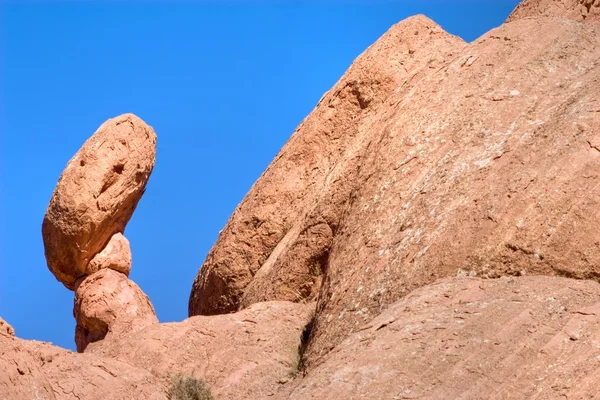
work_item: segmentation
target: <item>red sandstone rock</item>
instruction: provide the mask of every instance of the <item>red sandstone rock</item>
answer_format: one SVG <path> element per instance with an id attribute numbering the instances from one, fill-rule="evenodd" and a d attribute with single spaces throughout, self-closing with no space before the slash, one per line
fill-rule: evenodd
<path id="1" fill-rule="evenodd" d="M 216 399 L 240 400 L 251 399 L 267 399 L 276 392 L 283 383 L 288 382 L 298 369 L 300 340 L 304 328 L 310 320 L 314 306 L 283 302 L 257 303 L 238 313 L 209 317 L 201 316 L 193 317 L 178 323 L 157 324 L 140 331 L 120 336 L 115 340 L 91 343 L 85 354 L 91 353 L 105 358 L 118 360 L 134 366 L 144 368 L 156 376 L 165 378 L 178 373 L 205 379 Z"/>
<path id="2" fill-rule="evenodd" d="M 90 261 L 105 248 L 112 236 L 117 233 L 122 233 L 145 189 L 146 184 L 154 165 L 156 148 L 156 136 L 153 129 L 133 114 L 125 114 L 105 122 L 85 143 L 67 165 L 59 180 L 50 202 L 43 223 L 42 230 L 48 267 L 58 280 L 70 289 L 74 289 L 75 282 L 80 278 L 91 273 L 87 268 Z"/>
<path id="3" fill-rule="evenodd" d="M 491 280 L 447 278 L 416 290 L 391 306 L 374 319 L 363 325 L 331 351 L 326 360 L 302 379 L 296 380 L 274 398 L 281 399 L 435 399 L 594 399 L 598 397 L 598 384 L 600 377 L 600 286 L 597 282 L 548 277 L 512 277 Z"/>
<path id="4" fill-rule="evenodd" d="M 520 19 L 526 18 L 545 17 L 566 18 L 581 22 L 592 23 L 596 23 L 600 22 L 600 0 L 525 0 L 520 3 L 506 21 L 511 22 Z"/>
<path id="5" fill-rule="evenodd" d="M 596 398 L 600 371 L 600 286 L 594 280 L 600 275 L 600 190 L 600 78 L 600 43 L 595 0 L 525 1 L 503 25 L 468 45 L 422 16 L 399 23 L 368 49 L 318 104 L 236 210 L 208 256 L 191 290 L 190 314 L 218 314 L 248 307 L 234 314 L 193 317 L 181 323 L 158 324 L 146 296 L 122 274 L 105 268 L 82 280 L 91 265 L 111 265 L 108 240 L 123 229 L 111 230 L 94 250 L 67 256 L 78 262 L 52 269 L 68 287 L 77 287 L 75 312 L 78 323 L 78 355 L 0 333 L 0 399 L 40 398 L 61 399 L 164 399 L 169 374 L 181 373 L 205 379 L 218 398 L 414 398 L 517 399 Z M 60 198 L 61 179 L 47 216 L 52 222 L 69 215 L 59 227 L 78 227 L 67 197 Z M 72 243 L 80 231 L 64 229 L 71 236 L 58 240 L 44 222 L 45 244 L 54 264 L 60 259 L 51 243 Z M 583 280 L 552 277 L 506 277 L 506 275 L 562 275 Z M 304 326 L 311 327 L 307 348 L 300 344 Z M 315 318 L 308 326 L 314 305 L 301 303 L 317 298 Z M 292 380 L 300 362 L 306 375 Z M 290 299 L 299 304 L 261 300 Z M 469 275 L 501 279 L 457 278 Z M 87 262 L 100 253 L 98 264 Z"/>
<path id="6" fill-rule="evenodd" d="M 89 343 L 110 338 L 139 330 L 151 325 L 158 323 L 154 309 L 148 298 L 137 285 L 123 274 L 110 269 L 103 269 L 84 279 L 76 289 L 75 295 L 74 316 L 77 322 L 75 337 L 78 352 L 83 352 Z"/>
<path id="7" fill-rule="evenodd" d="M 116 360 L 105 358 L 90 354 L 78 354 L 43 342 L 26 340 L 0 335 L 0 400 L 30 400 L 34 399 L 59 400 L 83 399 L 88 400 L 131 400 L 136 399 L 167 400 L 165 384 L 147 371 Z"/>
<path id="8" fill-rule="evenodd" d="M 358 58 L 335 86 L 325 94 L 314 110 L 300 125 L 273 162 L 235 211 L 200 270 L 191 290 L 189 309 L 190 315 L 230 312 L 239 308 L 246 287 L 256 274 L 267 283 L 275 274 L 278 282 L 291 280 L 297 284 L 281 290 L 272 290 L 257 282 L 253 287 L 253 295 L 247 294 L 245 302 L 310 297 L 319 288 L 312 288 L 320 278 L 315 261 L 323 258 L 331 244 L 331 238 L 327 241 L 327 230 L 335 231 L 340 223 L 339 210 L 320 210 L 316 213 L 311 213 L 321 199 L 347 201 L 329 188 L 333 185 L 341 185 L 350 188 L 354 171 L 347 167 L 358 168 L 362 154 L 371 138 L 368 132 L 374 119 L 388 97 L 409 82 L 422 76 L 424 72 L 438 69 L 453 58 L 455 53 L 466 45 L 461 39 L 445 33 L 437 24 L 423 16 L 415 16 L 396 25 Z M 320 222 L 330 225 L 315 230 L 321 237 L 313 246 L 307 232 Z M 300 254 L 296 263 L 294 256 L 286 257 L 287 247 Z M 263 268 L 278 272 L 259 272 Z M 298 245 L 293 244 L 299 240 L 305 243 Z"/>
<path id="9" fill-rule="evenodd" d="M 503 26 L 491 31 L 467 46 L 422 16 L 401 22 L 365 52 L 305 120 L 233 214 L 199 272 L 190 297 L 190 315 L 228 312 L 260 300 L 286 299 L 299 301 L 319 295 L 315 323 L 306 354 L 309 369 L 319 364 L 338 343 L 409 292 L 443 277 L 467 274 L 488 277 L 529 274 L 558 275 L 585 279 L 600 276 L 600 261 L 600 154 L 597 128 L 600 124 L 600 30 L 594 22 L 592 8 L 583 24 L 567 10 L 579 9 L 580 1 L 524 3 Z M 367 86 L 352 86 L 360 80 Z"/>
<path id="10" fill-rule="evenodd" d="M 0 335 L 10 336 L 14 336 L 15 334 L 13 327 L 1 318 L 0 319 Z"/>
<path id="11" fill-rule="evenodd" d="M 179 323 L 155 324 L 144 329 L 90 344 L 86 353 L 74 353 L 44 343 L 0 335 L 0 400 L 22 400 L 37 399 L 136 400 L 140 399 L 165 400 L 171 377 L 179 373 L 204 379 L 216 399 L 263 399 L 275 394 L 281 385 L 291 380 L 291 376 L 297 372 L 298 354 L 302 332 L 312 315 L 313 306 L 284 302 L 256 304 L 237 314 L 209 317 L 194 317 Z M 102 272 L 115 273 L 108 269 Z"/>
<path id="12" fill-rule="evenodd" d="M 87 273 L 91 274 L 102 269 L 111 269 L 122 273 L 128 276 L 131 269 L 131 254 L 129 242 L 121 233 L 117 233 L 112 236 L 105 248 L 91 260 L 86 270 Z"/>

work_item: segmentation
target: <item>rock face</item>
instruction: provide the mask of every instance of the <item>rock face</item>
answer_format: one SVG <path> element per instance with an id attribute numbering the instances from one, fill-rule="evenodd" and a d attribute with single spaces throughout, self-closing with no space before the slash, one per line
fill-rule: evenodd
<path id="1" fill-rule="evenodd" d="M 467 45 L 422 16 L 400 22 L 365 52 L 305 120 L 234 213 L 199 271 L 190 296 L 190 315 L 223 313 L 245 307 L 257 301 L 285 299 L 299 301 L 316 297 L 318 301 L 315 322 L 304 358 L 309 370 L 318 365 L 339 342 L 413 290 L 443 277 L 468 274 L 492 278 L 507 275 L 558 275 L 583 279 L 597 279 L 600 275 L 600 145 L 600 29 L 595 23 L 596 1 L 537 1 L 523 3 L 505 24 Z M 569 12 L 582 6 L 588 11 L 585 21 Z"/>
<path id="2" fill-rule="evenodd" d="M 235 211 L 201 268 L 190 293 L 189 315 L 223 313 L 237 310 L 241 304 L 274 299 L 301 300 L 313 297 L 319 290 L 323 268 L 342 218 L 340 212 L 354 186 L 364 153 L 372 139 L 369 133 L 380 110 L 389 96 L 409 82 L 438 69 L 454 57 L 456 52 L 466 45 L 461 39 L 445 33 L 437 24 L 423 16 L 416 16 L 396 25 L 358 58 L 335 86 L 325 94 L 315 109 L 300 125 L 276 158 Z M 251 284 L 251 293 L 244 290 Z"/>
<path id="3" fill-rule="evenodd" d="M 116 340 L 93 343 L 86 352 L 106 358 L 118 360 L 147 370 L 158 377 L 166 377 L 177 372 L 205 379 L 216 399 L 240 400 L 251 399 L 267 399 L 275 393 L 298 372 L 299 354 L 302 333 L 312 316 L 314 304 L 305 305 L 288 302 L 257 303 L 238 313 L 207 317 L 201 316 L 193 317 L 182 322 L 156 325 L 140 331 L 121 336 Z"/>
<path id="4" fill-rule="evenodd" d="M 600 0 L 523 0 L 517 7 L 509 17 L 507 22 L 511 22 L 519 19 L 528 18 L 533 18 L 541 16 L 546 17 L 553 17 L 566 18 L 582 22 L 590 23 L 596 23 L 600 22 Z"/>
<path id="5" fill-rule="evenodd" d="M 68 163 L 58 182 L 44 218 L 42 230 L 48 267 L 58 280 L 73 291 L 77 279 L 94 272 L 88 269 L 91 260 L 106 247 L 113 235 L 124 232 L 125 226 L 131 217 L 145 189 L 146 184 L 154 165 L 156 149 L 156 136 L 152 128 L 133 114 L 125 114 L 107 121 L 87 140 L 83 146 Z"/>
<path id="6" fill-rule="evenodd" d="M 77 288 L 75 294 L 74 316 L 77 322 L 75 340 L 78 352 L 83 352 L 89 343 L 104 339 L 113 335 L 121 335 L 128 332 L 136 331 L 158 322 L 154 309 L 148 298 L 137 285 L 123 274 L 110 269 L 101 269 L 101 270 L 85 278 Z"/>
<path id="7" fill-rule="evenodd" d="M 89 350 L 82 354 L 74 353 L 40 342 L 23 340 L 0 335 L 0 400 L 43 399 L 129 400 L 136 399 L 165 400 L 170 376 L 180 373 L 205 379 L 216 399 L 264 399 L 275 393 L 296 372 L 302 332 L 311 317 L 313 306 L 285 302 L 257 304 L 237 314 L 211 317 L 194 317 L 179 323 L 157 324 L 137 332 L 119 336 L 111 341 L 105 340 L 90 344 Z"/>
<path id="8" fill-rule="evenodd" d="M 136 284 L 127 278 L 131 270 L 132 258 L 129 243 L 123 233 L 144 191 L 155 161 L 156 145 L 156 136 L 152 128 L 133 114 L 125 114 L 107 121 L 98 129 L 69 162 L 59 181 L 52 197 L 42 225 L 42 230 L 48 267 L 58 280 L 71 290 L 76 290 L 75 297 L 74 316 L 77 321 L 75 339 L 78 351 L 83 352 L 89 343 L 143 328 L 158 322 L 153 308 L 148 298 Z"/>
<path id="9" fill-rule="evenodd" d="M 139 399 L 160 400 L 167 400 L 165 385 L 148 371 L 118 361 L 89 354 L 79 354 L 42 342 L 10 338 L 0 335 L 0 400 L 26 400 L 33 399 L 56 400 L 79 399 L 102 400 L 106 399 L 123 400 Z"/>
<path id="10" fill-rule="evenodd" d="M 14 336 L 15 334 L 13 327 L 1 318 L 0 319 L 0 335 L 9 336 Z"/>
<path id="11" fill-rule="evenodd" d="M 332 351 L 325 362 L 309 373 L 304 379 L 296 381 L 276 397 L 280 399 L 462 399 L 597 399 L 600 373 L 600 286 L 597 282 L 548 277 L 512 277 L 493 280 L 447 278 L 419 289 L 392 305 L 373 320 L 358 329 Z"/>

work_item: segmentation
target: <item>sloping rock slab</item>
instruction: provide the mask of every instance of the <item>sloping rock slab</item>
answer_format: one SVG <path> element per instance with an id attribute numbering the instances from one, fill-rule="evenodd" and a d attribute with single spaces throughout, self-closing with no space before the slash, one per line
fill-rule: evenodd
<path id="1" fill-rule="evenodd" d="M 56 400 L 107 400 L 131 400 L 135 399 L 166 400 L 166 387 L 150 373 L 144 369 L 132 366 L 122 362 L 88 354 L 78 354 L 43 342 L 31 341 L 0 335 L 0 400 L 29 400 L 33 399 Z"/>
<path id="2" fill-rule="evenodd" d="M 592 399 L 598 397 L 600 377 L 600 286 L 597 282 L 538 276 L 489 280 L 474 278 L 446 278 L 416 290 L 389 308 L 330 352 L 324 363 L 309 372 L 305 379 L 294 382 L 293 390 L 277 394 L 280 399 L 517 399 Z"/>
<path id="3" fill-rule="evenodd" d="M 91 343 L 85 352 L 118 360 L 147 370 L 159 378 L 167 378 L 178 373 L 204 379 L 217 399 L 264 399 L 274 394 L 280 385 L 288 380 L 297 370 L 299 359 L 298 351 L 303 330 L 310 320 L 314 306 L 285 302 L 256 303 L 240 313 L 207 317 L 203 316 L 192 317 L 179 323 L 169 323 L 151 326 L 137 332 L 121 336 L 114 340 Z"/>

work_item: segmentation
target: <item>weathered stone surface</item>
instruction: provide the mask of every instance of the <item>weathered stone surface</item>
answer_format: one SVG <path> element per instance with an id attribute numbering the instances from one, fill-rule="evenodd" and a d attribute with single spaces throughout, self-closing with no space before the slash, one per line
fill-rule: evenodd
<path id="1" fill-rule="evenodd" d="M 190 313 L 217 314 L 246 308 L 233 314 L 193 317 L 181 323 L 157 324 L 151 305 L 141 291 L 121 273 L 105 268 L 84 279 L 89 262 L 70 286 L 76 288 L 77 342 L 82 354 L 61 353 L 48 359 L 46 346 L 0 334 L 0 377 L 0 398 L 163 398 L 168 375 L 178 373 L 204 378 L 218 398 L 328 398 L 519 399 L 596 398 L 600 371 L 600 285 L 590 280 L 600 277 L 600 133 L 600 33 L 595 21 L 595 1 L 539 1 L 523 3 L 506 24 L 468 45 L 421 16 L 397 24 L 354 63 L 337 85 L 323 97 L 232 216 L 195 280 L 190 299 Z M 94 255 L 103 250 L 116 231 L 110 233 Z M 261 302 L 277 298 L 299 302 Z M 299 364 L 307 367 L 294 380 Z M 576 279 L 529 275 L 562 275 Z"/>
<path id="2" fill-rule="evenodd" d="M 314 300 L 321 285 L 323 272 L 326 264 L 333 235 L 330 227 L 325 221 L 306 228 L 302 233 L 289 232 L 267 260 L 257 272 L 253 279 L 246 288 L 240 303 L 240 307 L 246 307 L 251 304 L 274 299 L 293 301 L 307 301 Z"/>
<path id="3" fill-rule="evenodd" d="M 0 317 L 0 335 L 10 336 L 14 336 L 15 334 L 13 327 Z"/>
<path id="4" fill-rule="evenodd" d="M 422 76 L 424 72 L 438 69 L 454 57 L 453 53 L 466 45 L 461 39 L 445 33 L 437 24 L 423 16 L 417 16 L 408 19 L 391 28 L 385 35 L 358 58 L 335 86 L 325 94 L 314 110 L 300 125 L 272 163 L 235 211 L 201 268 L 192 288 L 189 306 L 190 315 L 230 312 L 239 308 L 246 287 L 256 273 L 266 281 L 272 278 L 272 273 L 258 272 L 262 267 L 282 270 L 277 266 L 285 264 L 287 272 L 301 288 L 289 287 L 277 296 L 277 291 L 259 289 L 257 282 L 252 300 L 268 300 L 310 297 L 317 289 L 310 287 L 321 278 L 313 273 L 317 270 L 313 261 L 321 258 L 331 243 L 318 243 L 313 250 L 309 238 L 302 234 L 318 223 L 327 223 L 332 232 L 336 231 L 340 216 L 337 209 L 323 215 L 310 212 L 321 199 L 330 196 L 344 203 L 348 198 L 328 190 L 331 185 L 339 185 L 350 188 L 349 171 L 339 167 L 348 164 L 357 167 L 370 138 L 367 133 L 377 112 L 392 93 L 409 82 Z M 290 246 L 304 254 L 296 264 L 291 256 L 288 260 L 277 260 L 276 255 L 285 255 L 284 246 Z M 301 251 L 293 244 L 299 236 L 306 243 Z"/>
<path id="5" fill-rule="evenodd" d="M 587 279 L 600 276 L 600 189 L 600 152 L 593 146 L 600 123 L 600 78 L 600 33 L 596 28 L 565 19 L 538 18 L 517 20 L 493 30 L 459 52 L 446 66 L 404 86 L 390 98 L 370 130 L 372 141 L 361 163 L 356 185 L 334 238 L 318 302 L 315 328 L 306 353 L 308 365 L 315 365 L 321 357 L 353 331 L 412 290 L 445 276 L 467 273 L 487 277 L 528 274 L 559 275 Z"/>
<path id="6" fill-rule="evenodd" d="M 467 274 L 488 277 L 531 274 L 558 275 L 584 279 L 600 277 L 600 144 L 600 77 L 600 29 L 593 23 L 583 23 L 550 8 L 561 2 L 535 2 L 550 7 L 539 13 L 523 6 L 507 24 L 493 30 L 467 46 L 421 16 L 400 23 L 361 56 L 341 80 L 305 120 L 234 213 L 207 258 L 193 286 L 190 301 L 190 315 L 226 312 L 258 301 L 282 298 L 299 301 L 319 295 L 315 323 L 306 353 L 306 364 L 312 369 L 343 339 L 409 292 L 443 277 Z M 366 65 L 374 65 L 380 86 L 365 78 L 366 85 L 379 90 L 371 103 L 360 100 L 364 90 L 358 87 L 354 93 L 358 108 L 339 100 L 354 72 L 363 70 L 365 77 L 372 71 Z M 345 122 L 332 125 L 327 113 Z"/>
<path id="7" fill-rule="evenodd" d="M 268 399 L 297 372 L 302 331 L 311 318 L 314 305 L 306 305 L 287 302 L 257 303 L 238 313 L 208 317 L 202 316 L 193 317 L 178 323 L 157 324 L 140 331 L 120 336 L 114 340 L 97 342 L 90 345 L 85 354 L 91 353 L 107 359 L 114 359 L 149 371 L 157 377 L 164 378 L 178 373 L 205 379 L 216 399 L 242 400 L 249 399 Z"/>
<path id="8" fill-rule="evenodd" d="M 83 352 L 89 343 L 104 339 L 107 339 L 142 329 L 150 325 L 158 323 L 154 309 L 148 298 L 137 285 L 123 274 L 110 269 L 103 269 L 85 278 L 76 289 L 75 294 L 74 316 L 77 322 L 75 337 L 78 352 Z"/>
<path id="9" fill-rule="evenodd" d="M 204 379 L 216 399 L 267 399 L 297 371 L 302 332 L 312 315 L 313 306 L 284 302 L 254 304 L 240 313 L 210 317 L 194 317 L 178 323 L 156 324 L 141 330 L 90 344 L 85 353 L 75 353 L 55 347 L 43 342 L 31 341 L 0 335 L 0 400 L 42 399 L 61 400 L 81 399 L 100 400 L 108 399 L 123 400 L 136 400 L 140 399 L 165 400 L 171 377 L 179 373 Z"/>
<path id="10" fill-rule="evenodd" d="M 33 399 L 54 400 L 71 400 L 75 399 L 98 400 L 114 399 L 119 400 L 147 399 L 152 400 L 167 400 L 165 382 L 158 379 L 146 370 L 118 361 L 89 354 L 78 354 L 43 342 L 26 340 L 0 335 L 0 400 L 29 400 Z"/>
<path id="11" fill-rule="evenodd" d="M 416 290 L 391 306 L 367 324 L 363 325 L 331 351 L 326 360 L 302 379 L 296 380 L 275 397 L 279 399 L 503 399 L 594 399 L 598 397 L 598 384 L 600 377 L 600 286 L 597 282 L 551 277 L 506 277 L 487 281 L 476 278 L 446 278 Z"/>
<path id="12" fill-rule="evenodd" d="M 75 283 L 79 278 L 92 273 L 86 269 L 93 257 L 105 248 L 112 236 L 117 233 L 122 233 L 145 189 L 146 184 L 154 165 L 156 148 L 156 136 L 152 128 L 133 114 L 125 114 L 104 122 L 68 163 L 58 182 L 49 204 L 43 223 L 42 230 L 48 267 L 58 280 L 70 289 L 74 289 Z"/>
<path id="13" fill-rule="evenodd" d="M 132 259 L 129 242 L 121 233 L 117 233 L 112 236 L 105 248 L 92 259 L 86 269 L 86 273 L 91 274 L 100 270 L 101 269 L 111 269 L 122 273 L 129 277 Z"/>
<path id="14" fill-rule="evenodd" d="M 545 17 L 566 18 L 581 22 L 592 23 L 596 23 L 600 22 L 600 0 L 525 0 L 520 3 L 506 21 L 511 22 L 520 19 L 526 18 Z"/>

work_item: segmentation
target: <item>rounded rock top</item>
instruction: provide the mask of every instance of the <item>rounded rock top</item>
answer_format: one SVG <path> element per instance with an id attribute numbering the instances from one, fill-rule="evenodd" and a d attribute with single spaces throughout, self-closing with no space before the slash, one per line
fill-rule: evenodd
<path id="1" fill-rule="evenodd" d="M 78 278 L 87 275 L 86 269 L 91 260 L 104 249 L 114 234 L 123 232 L 145 190 L 146 185 L 155 163 L 156 147 L 156 135 L 153 129 L 138 117 L 132 114 L 124 114 L 105 121 L 84 144 L 68 163 L 58 182 L 45 215 L 42 227 L 42 232 L 47 263 L 50 270 L 60 282 L 72 291 Z"/>

